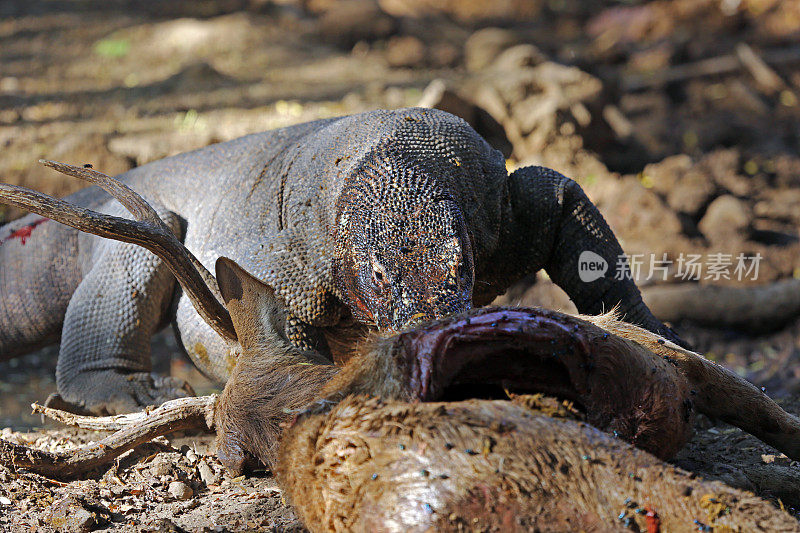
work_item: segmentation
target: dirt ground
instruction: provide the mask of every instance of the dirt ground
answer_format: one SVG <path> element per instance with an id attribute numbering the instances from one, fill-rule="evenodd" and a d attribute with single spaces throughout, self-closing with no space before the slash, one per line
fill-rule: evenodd
<path id="1" fill-rule="evenodd" d="M 758 276 L 722 276 L 704 275 L 690 282 L 705 285 L 759 286 L 800 278 L 800 3 L 776 0 L 543 1 L 349 0 L 214 0 L 159 2 L 129 0 L 0 2 L 0 179 L 60 196 L 81 186 L 35 163 L 40 158 L 87 164 L 112 175 L 155 159 L 270 128 L 370 109 L 420 105 L 435 106 L 461 115 L 507 157 L 509 169 L 528 164 L 548 165 L 579 181 L 609 221 L 627 253 L 664 261 L 653 273 L 645 266 L 636 278 L 646 291 L 685 282 L 680 257 L 700 255 L 706 268 L 713 257 L 761 256 Z M 162 439 L 134 450 L 112 467 L 67 484 L 0 468 L 0 528 L 38 530 L 223 531 L 302 530 L 269 474 L 230 480 L 212 454 L 208 435 Z M 790 411 L 800 414 L 800 321 L 791 305 L 783 318 L 753 329 L 686 322 L 673 325 L 697 349 L 763 387 Z M 682 468 L 757 493 L 794 514 L 800 509 L 800 466 L 735 428 L 701 418 L 691 444 L 673 461 Z M 0 364 L 0 424 L 5 438 L 47 449 L 65 449 L 99 437 L 95 434 L 58 428 L 30 415 L 29 405 L 53 392 L 56 348 Z M 154 340 L 155 369 L 188 378 L 200 394 L 213 390 L 180 353 L 169 331 Z M 512 289 L 504 301 L 570 309 L 570 302 L 543 276 Z M 21 213 L 0 206 L 0 223 Z"/>

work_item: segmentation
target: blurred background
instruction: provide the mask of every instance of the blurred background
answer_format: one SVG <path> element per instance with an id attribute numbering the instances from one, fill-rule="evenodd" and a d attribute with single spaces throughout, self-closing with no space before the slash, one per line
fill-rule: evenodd
<path id="1" fill-rule="evenodd" d="M 698 349 L 779 396 L 800 393 L 800 240 L 800 2 L 775 0 L 273 0 L 124 1 L 120 0 L 0 1 L 0 180 L 63 196 L 82 185 L 35 164 L 39 157 L 84 164 L 113 175 L 149 161 L 251 133 L 316 119 L 374 109 L 419 105 L 441 108 L 461 116 L 507 157 L 509 169 L 531 164 L 547 165 L 577 180 L 601 209 L 628 254 L 640 254 L 644 264 L 637 277 L 649 304 Z M 29 414 L 29 404 L 52 393 L 56 348 L 0 364 L 0 427 L 24 428 L 41 424 Z M 502 302 L 548 305 L 570 310 L 571 302 L 542 275 L 513 287 Z M 180 354 L 170 332 L 155 339 L 157 370 L 188 377 L 201 393 L 209 387 Z M 758 274 L 736 279 L 737 256 L 759 257 Z M 680 257 L 698 256 L 705 269 L 697 279 L 686 279 Z M 712 257 L 729 258 L 728 275 L 706 276 Z M 0 223 L 21 215 L 0 205 Z"/>

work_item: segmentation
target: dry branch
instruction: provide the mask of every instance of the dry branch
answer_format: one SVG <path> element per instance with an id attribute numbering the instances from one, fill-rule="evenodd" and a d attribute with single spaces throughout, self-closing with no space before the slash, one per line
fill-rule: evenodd
<path id="1" fill-rule="evenodd" d="M 66 425 L 93 431 L 118 431 L 126 428 L 134 424 L 142 423 L 146 421 L 150 410 L 146 409 L 142 411 L 111 416 L 104 416 L 82 415 L 72 413 L 68 411 L 47 407 L 34 402 L 31 406 L 33 414 L 41 414 L 48 418 Z"/>
<path id="2" fill-rule="evenodd" d="M 35 449 L 0 439 L 0 463 L 13 468 L 24 468 L 47 477 L 60 478 L 69 478 L 111 461 L 126 451 L 160 436 L 185 429 L 199 429 L 212 430 L 217 399 L 216 395 L 200 397 L 182 398 L 166 402 L 157 408 L 127 415 L 95 418 L 76 415 L 62 411 L 41 407 L 38 412 L 67 424 L 89 429 L 109 430 L 116 427 L 122 429 L 95 443 L 91 443 L 69 452 L 53 453 Z"/>
<path id="3" fill-rule="evenodd" d="M 751 71 L 754 62 L 744 63 L 752 58 L 745 53 L 745 62 L 741 59 L 740 54 L 730 54 L 679 65 L 648 74 L 623 74 L 621 80 L 621 86 L 624 91 L 633 91 L 661 86 L 667 83 L 679 82 L 702 77 L 729 74 L 745 68 Z M 759 59 L 763 65 L 769 65 L 780 66 L 800 62 L 800 48 L 795 47 L 789 49 L 767 50 L 760 55 Z"/>
<path id="4" fill-rule="evenodd" d="M 740 43 L 736 48 L 736 55 L 757 82 L 765 88 L 772 92 L 776 92 L 786 87 L 786 84 L 780 76 L 746 43 Z"/>
<path id="5" fill-rule="evenodd" d="M 687 320 L 708 326 L 723 328 L 738 328 L 753 332 L 773 330 L 800 316 L 800 279 L 788 279 L 761 286 L 743 287 L 702 286 L 692 283 L 658 286 L 642 290 L 644 301 L 656 317 L 663 321 L 672 322 Z"/>

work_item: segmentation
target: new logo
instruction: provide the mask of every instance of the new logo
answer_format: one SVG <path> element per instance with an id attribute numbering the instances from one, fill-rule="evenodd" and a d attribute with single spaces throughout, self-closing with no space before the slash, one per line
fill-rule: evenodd
<path id="1" fill-rule="evenodd" d="M 580 255 L 578 261 L 578 271 L 581 281 L 587 283 L 592 282 L 603 277 L 608 269 L 608 263 L 603 257 L 591 251 L 583 251 Z"/>

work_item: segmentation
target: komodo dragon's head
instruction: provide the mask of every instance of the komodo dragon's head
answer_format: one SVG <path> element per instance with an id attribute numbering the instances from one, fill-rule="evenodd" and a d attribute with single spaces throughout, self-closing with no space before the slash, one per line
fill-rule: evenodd
<path id="1" fill-rule="evenodd" d="M 441 317 L 470 309 L 474 281 L 473 254 L 463 214 L 454 199 L 447 193 L 437 189 L 435 182 L 413 168 L 367 171 L 347 186 L 337 202 L 336 258 L 334 265 L 334 279 L 339 296 L 349 307 L 354 317 L 361 322 L 375 325 L 381 330 L 400 330 L 422 321 Z"/>

